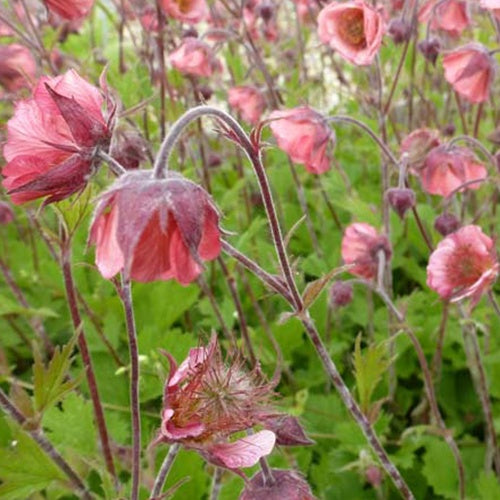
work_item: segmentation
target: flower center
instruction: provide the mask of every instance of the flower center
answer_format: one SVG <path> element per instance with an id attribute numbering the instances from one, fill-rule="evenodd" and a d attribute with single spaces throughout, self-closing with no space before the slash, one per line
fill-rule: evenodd
<path id="1" fill-rule="evenodd" d="M 366 40 L 364 30 L 364 15 L 362 10 L 354 9 L 347 9 L 342 15 L 339 24 L 339 34 L 343 41 L 356 48 L 362 48 L 366 46 Z"/>
<path id="2" fill-rule="evenodd" d="M 178 5 L 180 12 L 184 14 L 188 12 L 189 12 L 190 8 L 191 8 L 192 0 L 174 0 L 174 2 Z"/>

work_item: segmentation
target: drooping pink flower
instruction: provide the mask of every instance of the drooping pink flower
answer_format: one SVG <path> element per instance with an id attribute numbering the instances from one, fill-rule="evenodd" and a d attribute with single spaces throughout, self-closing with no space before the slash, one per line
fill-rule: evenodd
<path id="1" fill-rule="evenodd" d="M 221 69 L 220 63 L 216 58 L 210 46 L 201 40 L 191 37 L 187 37 L 177 49 L 170 54 L 169 59 L 172 65 L 183 74 L 194 76 L 207 77 L 211 76 L 214 72 Z"/>
<path id="2" fill-rule="evenodd" d="M 478 162 L 474 155 L 469 149 L 460 147 L 450 147 L 443 145 L 435 148 L 428 154 L 421 169 L 417 172 L 419 176 L 424 190 L 431 194 L 435 194 L 447 197 L 460 188 L 461 191 L 468 189 L 478 189 L 482 180 L 487 176 L 487 171 L 483 164 Z M 475 180 L 479 182 L 470 182 Z"/>
<path id="3" fill-rule="evenodd" d="M 471 21 L 468 10 L 467 2 L 463 0 L 429 0 L 419 8 L 418 18 L 420 22 L 425 23 L 430 22 L 430 28 L 433 30 L 442 30 L 451 36 L 458 37 L 471 23 Z"/>
<path id="4" fill-rule="evenodd" d="M 43 0 L 49 10 L 54 12 L 63 18 L 69 20 L 73 20 L 85 17 L 89 14 L 95 0 Z"/>
<path id="5" fill-rule="evenodd" d="M 493 80 L 495 63 L 492 57 L 484 46 L 476 43 L 471 43 L 447 53 L 443 58 L 443 65 L 446 79 L 452 86 L 454 90 L 471 103 L 478 103 L 485 102 L 489 97 L 491 84 Z"/>
<path id="6" fill-rule="evenodd" d="M 498 275 L 499 268 L 493 240 L 484 234 L 479 226 L 473 225 L 467 225 L 449 235 L 440 242 L 430 257 L 427 269 L 427 284 L 440 295 L 442 299 L 454 302 L 471 296 L 471 307 L 475 306 L 481 297 L 495 281 Z"/>
<path id="7" fill-rule="evenodd" d="M 257 87 L 249 86 L 239 86 L 230 88 L 228 92 L 228 102 L 233 109 L 241 113 L 243 120 L 255 126 L 260 120 L 260 118 L 266 106 L 264 97 Z"/>
<path id="8" fill-rule="evenodd" d="M 379 50 L 385 30 L 385 24 L 381 13 L 371 6 L 361 0 L 352 0 L 354 1 L 340 2 L 334 1 L 325 6 L 318 15 L 318 33 L 321 41 L 328 44 L 348 61 L 356 65 L 368 65 L 372 63 Z"/>
<path id="9" fill-rule="evenodd" d="M 302 23 L 306 23 L 311 22 L 316 19 L 317 12 L 318 8 L 318 3 L 314 0 L 293 0 L 297 7 L 297 11 L 299 18 Z"/>
<path id="10" fill-rule="evenodd" d="M 34 199 L 48 196 L 46 203 L 61 200 L 84 188 L 94 165 L 95 149 L 99 147 L 105 148 L 109 145 L 110 133 L 113 117 L 113 109 L 106 120 L 102 110 L 103 98 L 99 90 L 77 74 L 73 69 L 63 75 L 52 78 L 42 77 L 34 89 L 32 98 L 17 103 L 14 116 L 7 122 L 8 134 L 7 141 L 3 149 L 3 154 L 8 163 L 2 168 L 3 185 L 11 196 L 13 203 L 19 204 Z"/>
<path id="11" fill-rule="evenodd" d="M 433 129 L 423 128 L 412 131 L 409 135 L 405 137 L 401 143 L 400 149 L 401 155 L 406 155 L 407 166 L 414 172 L 422 167 L 428 153 L 435 147 L 440 145 L 439 131 Z"/>
<path id="12" fill-rule="evenodd" d="M 29 87 L 31 81 L 35 81 L 36 65 L 35 60 L 29 49 L 19 44 L 12 44 L 0 46 L 0 83 L 8 92 L 14 92 L 24 87 Z"/>
<path id="13" fill-rule="evenodd" d="M 257 472 L 246 484 L 239 500 L 315 500 L 307 481 L 298 472 L 291 470 L 272 469 L 272 474 L 274 481 L 270 485 L 262 471 Z"/>
<path id="14" fill-rule="evenodd" d="M 330 170 L 330 164 L 327 152 L 327 148 L 330 140 L 335 141 L 335 135 L 322 115 L 307 106 L 301 106 L 296 108 L 280 111 L 274 111 L 269 115 L 270 127 L 279 147 L 288 154 L 293 162 L 303 163 L 308 171 L 315 174 L 320 174 Z"/>
<path id="15" fill-rule="evenodd" d="M 209 11 L 205 0 L 162 0 L 161 5 L 166 13 L 173 18 L 186 23 L 195 24 L 207 18 Z"/>
<path id="16" fill-rule="evenodd" d="M 485 9 L 491 10 L 493 14 L 496 18 L 500 20 L 500 0 L 480 0 L 480 6 Z"/>
<path id="17" fill-rule="evenodd" d="M 377 276 L 379 260 L 379 252 L 383 250 L 386 260 L 390 258 L 392 253 L 390 243 L 385 235 L 379 234 L 375 228 L 369 224 L 365 223 L 354 223 L 346 227 L 342 241 L 341 250 L 342 257 L 345 263 L 354 265 L 349 270 L 350 273 L 367 279 L 371 279 Z"/>
<path id="18" fill-rule="evenodd" d="M 89 242 L 96 244 L 96 264 L 101 274 L 109 279 L 121 271 L 134 280 L 142 282 L 175 279 L 184 286 L 197 278 L 203 268 L 202 261 L 211 261 L 219 255 L 221 248 L 218 212 L 206 190 L 177 173 L 168 171 L 166 177 L 159 179 L 154 178 L 151 171 L 130 171 L 119 178 L 105 193 L 100 196 L 90 231 Z"/>
<path id="19" fill-rule="evenodd" d="M 261 424 L 270 413 L 268 407 L 270 386 L 263 383 L 256 371 L 250 372 L 244 371 L 244 364 L 241 359 L 232 360 L 230 365 L 225 362 L 214 334 L 208 346 L 191 349 L 187 358 L 178 366 L 170 355 L 167 355 L 171 366 L 170 374 L 164 388 L 164 405 L 160 430 L 155 442 L 180 443 L 187 448 L 195 449 L 213 464 L 231 469 L 253 466 L 261 457 L 270 454 L 275 444 L 276 436 L 272 431 L 264 430 L 232 442 L 227 440 L 235 433 L 251 429 L 255 425 Z"/>

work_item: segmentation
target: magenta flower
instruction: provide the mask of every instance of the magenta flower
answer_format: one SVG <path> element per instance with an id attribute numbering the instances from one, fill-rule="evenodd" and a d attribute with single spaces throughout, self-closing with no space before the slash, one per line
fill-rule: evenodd
<path id="1" fill-rule="evenodd" d="M 495 61 L 484 46 L 476 43 L 471 43 L 447 53 L 443 58 L 443 65 L 446 80 L 450 83 L 455 91 L 460 94 L 463 98 L 472 103 L 480 103 L 489 100 L 490 88 L 493 80 L 494 74 Z"/>
<path id="2" fill-rule="evenodd" d="M 213 336 L 208 346 L 191 349 L 187 358 L 178 366 L 169 354 L 171 369 L 164 391 L 164 406 L 160 431 L 154 442 L 180 443 L 187 448 L 196 450 L 212 463 L 218 466 L 234 469 L 255 465 L 260 458 L 271 453 L 276 439 L 275 434 L 268 430 L 263 430 L 232 442 L 227 442 L 232 434 L 250 429 L 256 425 L 265 423 L 270 414 L 268 406 L 270 388 L 268 384 L 263 384 L 256 372 L 244 372 L 242 360 L 233 360 L 230 366 L 225 365 L 215 336 Z"/>
<path id="3" fill-rule="evenodd" d="M 334 1 L 325 6 L 318 15 L 318 32 L 320 40 L 324 43 L 328 44 L 344 58 L 353 64 L 361 66 L 371 64 L 378 53 L 385 30 L 385 24 L 381 13 L 372 6 L 361 0 L 352 0 L 354 1 L 340 2 Z"/>
<path id="4" fill-rule="evenodd" d="M 343 236 L 341 250 L 342 257 L 345 263 L 354 265 L 348 270 L 353 274 L 367 279 L 371 279 L 377 276 L 379 259 L 378 255 L 379 251 L 383 251 L 387 260 L 390 258 L 392 253 L 390 243 L 385 235 L 380 235 L 374 227 L 366 223 L 353 223 L 346 228 Z"/>
<path id="5" fill-rule="evenodd" d="M 335 140 L 334 132 L 329 127 L 325 119 L 321 114 L 306 106 L 303 106 L 283 111 L 274 111 L 269 115 L 270 127 L 280 148 L 287 153 L 294 162 L 303 163 L 308 171 L 315 174 L 320 174 L 330 170 L 330 164 L 327 152 L 328 143 Z"/>
<path id="6" fill-rule="evenodd" d="M 205 190 L 177 173 L 168 171 L 165 178 L 155 179 L 150 171 L 131 171 L 121 176 L 99 199 L 90 231 L 89 242 L 96 244 L 96 264 L 101 274 L 108 279 L 122 271 L 133 279 L 142 282 L 175 279 L 185 286 L 196 279 L 203 269 L 202 262 L 216 259 L 221 249 L 218 211 Z"/>
<path id="7" fill-rule="evenodd" d="M 230 88 L 228 94 L 228 102 L 232 108 L 241 113 L 243 120 L 255 126 L 260 120 L 260 118 L 266 106 L 265 100 L 261 92 L 257 88 L 250 86 L 239 86 Z"/>
<path id="8" fill-rule="evenodd" d="M 192 76 L 207 77 L 211 76 L 215 71 L 219 71 L 221 68 L 220 62 L 216 59 L 211 47 L 202 41 L 192 37 L 187 37 L 177 49 L 170 54 L 169 59 L 172 66 L 184 74 Z"/>
<path id="9" fill-rule="evenodd" d="M 63 199 L 84 188 L 93 168 L 95 150 L 99 147 L 106 148 L 109 144 L 112 125 L 113 109 L 106 120 L 101 108 L 104 100 L 99 90 L 79 76 L 73 69 L 63 75 L 52 78 L 42 77 L 34 89 L 33 97 L 17 103 L 14 116 L 7 122 L 8 134 L 7 141 L 3 149 L 3 154 L 8 163 L 2 169 L 3 185 L 11 196 L 13 203 L 20 204 L 37 198 L 48 197 L 45 203 L 49 203 Z"/>
<path id="10" fill-rule="evenodd" d="M 435 148 L 427 155 L 423 167 L 417 172 L 419 176 L 424 190 L 431 194 L 435 194 L 447 197 L 458 190 L 462 191 L 466 189 L 478 189 L 482 180 L 487 176 L 487 171 L 485 167 L 477 161 L 473 153 L 468 148 L 454 147 L 448 147 L 444 145 Z M 479 182 L 470 182 L 475 180 Z"/>
<path id="11" fill-rule="evenodd" d="M 68 20 L 75 20 L 87 16 L 90 12 L 94 3 L 94 0 L 43 0 L 49 10 Z"/>
<path id="12" fill-rule="evenodd" d="M 197 23 L 207 18 L 209 11 L 205 0 L 161 0 L 161 4 L 165 12 L 171 17 L 180 21 L 192 24 Z"/>
<path id="13" fill-rule="evenodd" d="M 442 299 L 455 302 L 467 297 L 471 297 L 471 307 L 475 306 L 483 295 L 495 281 L 498 275 L 499 267 L 495 250 L 493 240 L 484 234 L 479 226 L 473 225 L 467 225 L 449 235 L 440 242 L 430 257 L 427 269 L 427 284 L 440 295 Z"/>

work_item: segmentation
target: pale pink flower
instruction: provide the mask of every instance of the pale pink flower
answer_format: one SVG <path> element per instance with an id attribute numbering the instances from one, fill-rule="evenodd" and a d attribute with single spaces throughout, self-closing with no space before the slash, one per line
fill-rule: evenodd
<path id="1" fill-rule="evenodd" d="M 385 30 L 385 24 L 381 13 L 372 6 L 361 0 L 352 0 L 354 1 L 340 2 L 334 1 L 325 6 L 318 15 L 318 33 L 321 41 L 328 44 L 348 61 L 356 65 L 368 65 L 372 63 L 379 50 Z"/>
<path id="2" fill-rule="evenodd" d="M 101 108 L 104 100 L 99 90 L 79 76 L 73 69 L 63 75 L 52 78 L 42 77 L 34 89 L 32 98 L 17 103 L 14 116 L 7 122 L 8 136 L 7 141 L 3 149 L 3 154 L 8 163 L 2 168 L 3 185 L 11 196 L 12 202 L 18 204 L 34 199 L 48 196 L 46 203 L 61 200 L 84 188 L 93 167 L 96 146 L 107 148 L 110 139 L 114 109 L 105 117 Z"/>
<path id="3" fill-rule="evenodd" d="M 181 73 L 192 76 L 207 77 L 211 76 L 214 72 L 221 69 L 220 62 L 216 59 L 211 47 L 202 41 L 192 37 L 186 37 L 179 47 L 169 55 L 169 59 L 173 67 L 180 71 Z"/>
<path id="4" fill-rule="evenodd" d="M 272 431 L 264 430 L 229 443 L 227 439 L 237 432 L 249 430 L 256 425 L 262 424 L 270 414 L 268 407 L 270 388 L 268 384 L 263 384 L 257 371 L 249 372 L 244 371 L 244 362 L 238 358 L 227 365 L 224 361 L 214 334 L 208 346 L 191 349 L 187 358 L 178 366 L 173 358 L 167 354 L 171 367 L 170 374 L 164 388 L 164 406 L 160 431 L 154 442 L 180 443 L 187 448 L 195 449 L 214 465 L 233 469 L 254 466 L 261 457 L 271 453 L 277 437 Z"/>
<path id="5" fill-rule="evenodd" d="M 161 5 L 166 13 L 173 18 L 186 23 L 195 24 L 207 18 L 209 11 L 205 0 L 161 0 Z"/>
<path id="6" fill-rule="evenodd" d="M 491 10 L 493 14 L 496 18 L 500 20 L 500 0 L 480 0 L 480 6 L 485 9 Z"/>
<path id="7" fill-rule="evenodd" d="M 345 229 L 342 241 L 341 250 L 342 257 L 345 263 L 353 265 L 349 270 L 350 273 L 367 279 L 371 279 L 377 276 L 379 261 L 379 251 L 384 252 L 386 260 L 390 259 L 392 253 L 390 243 L 385 235 L 379 234 L 375 228 L 369 224 L 365 223 L 353 223 Z"/>
<path id="8" fill-rule="evenodd" d="M 418 18 L 420 22 L 425 23 L 430 22 L 430 28 L 433 30 L 440 30 L 444 31 L 451 36 L 458 37 L 471 23 L 468 9 L 467 2 L 463 0 L 429 0 L 419 8 Z"/>
<path id="9" fill-rule="evenodd" d="M 90 12 L 94 3 L 94 0 L 43 0 L 49 10 L 68 20 L 75 20 L 87 16 Z"/>
<path id="10" fill-rule="evenodd" d="M 492 285 L 498 276 L 499 268 L 493 240 L 484 234 L 479 226 L 473 225 L 467 225 L 449 235 L 440 242 L 430 257 L 427 269 L 427 284 L 440 295 L 442 299 L 454 302 L 471 296 L 471 307 L 475 306 L 482 296 Z"/>
<path id="11" fill-rule="evenodd" d="M 422 128 L 413 131 L 402 140 L 400 148 L 401 156 L 405 155 L 406 161 L 409 168 L 414 172 L 422 167 L 428 153 L 435 147 L 440 145 L 439 131 L 434 129 Z"/>
<path id="12" fill-rule="evenodd" d="M 90 231 L 89 242 L 96 244 L 96 264 L 101 274 L 108 279 L 122 271 L 136 281 L 145 282 L 174 279 L 184 286 L 190 283 L 203 271 L 203 261 L 213 260 L 219 255 L 221 248 L 218 212 L 207 192 L 178 173 L 168 171 L 165 177 L 156 179 L 148 169 L 124 173 L 105 193 L 100 196 Z"/>
<path id="13" fill-rule="evenodd" d="M 32 81 L 35 80 L 36 66 L 35 60 L 29 49 L 19 44 L 12 44 L 0 46 L 0 83 L 7 91 L 14 92 L 24 87 L 29 87 Z"/>
<path id="14" fill-rule="evenodd" d="M 260 118 L 266 106 L 265 100 L 260 90 L 252 86 L 239 86 L 237 87 L 232 87 L 228 93 L 228 102 L 233 109 L 241 113 L 243 120 L 255 126 L 260 120 Z"/>
<path id="15" fill-rule="evenodd" d="M 281 111 L 274 111 L 269 115 L 270 127 L 279 147 L 288 154 L 293 162 L 303 163 L 308 171 L 315 174 L 320 174 L 330 170 L 330 163 L 327 153 L 327 148 L 330 140 L 335 141 L 335 136 L 324 117 L 319 113 L 307 106 L 303 106 Z"/>
<path id="16" fill-rule="evenodd" d="M 471 43 L 447 53 L 443 58 L 443 65 L 446 80 L 452 85 L 453 89 L 469 102 L 474 103 L 478 103 L 485 102 L 489 97 L 491 84 L 494 76 L 495 61 L 484 46 L 476 43 Z"/>
<path id="17" fill-rule="evenodd" d="M 462 191 L 468 189 L 478 189 L 482 180 L 487 176 L 487 171 L 485 167 L 477 161 L 474 155 L 469 149 L 460 147 L 450 147 L 443 145 L 435 148 L 428 154 L 422 167 L 418 172 L 423 188 L 426 192 L 447 197 L 458 190 Z M 479 182 L 470 182 L 475 180 Z"/>

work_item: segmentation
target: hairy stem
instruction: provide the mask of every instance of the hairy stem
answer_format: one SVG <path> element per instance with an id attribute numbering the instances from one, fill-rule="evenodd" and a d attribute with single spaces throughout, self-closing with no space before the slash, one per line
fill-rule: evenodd
<path id="1" fill-rule="evenodd" d="M 168 475 L 178 453 L 180 446 L 178 443 L 173 443 L 170 447 L 168 452 L 161 466 L 157 476 L 155 480 L 154 485 L 152 491 L 150 495 L 150 500 L 154 500 L 161 497 L 160 496 L 163 488 Z"/>

